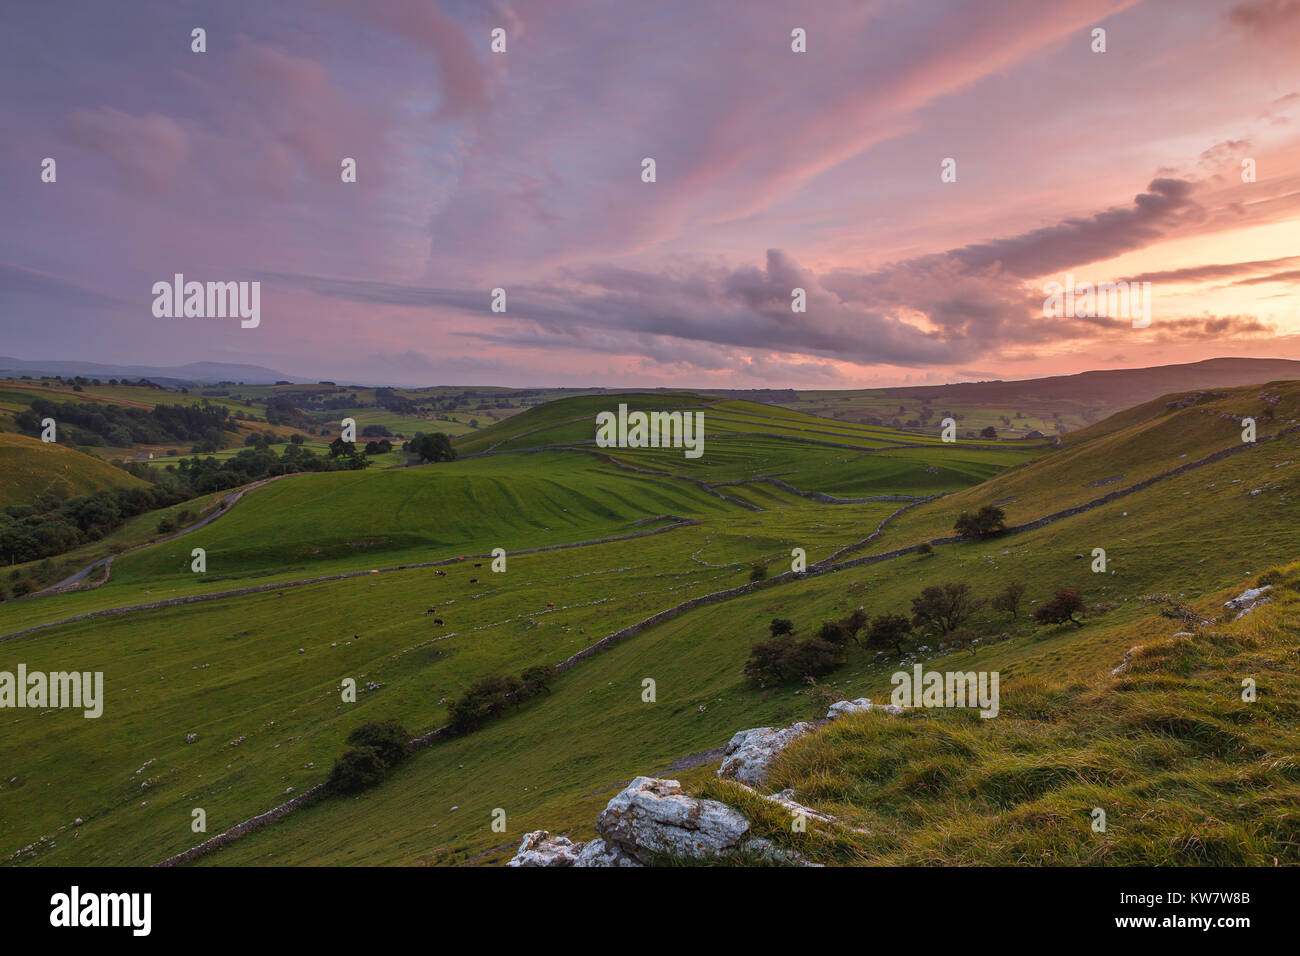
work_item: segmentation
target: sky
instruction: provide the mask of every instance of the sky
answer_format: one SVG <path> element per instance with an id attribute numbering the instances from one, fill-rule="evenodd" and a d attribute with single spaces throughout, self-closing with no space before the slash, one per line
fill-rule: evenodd
<path id="1" fill-rule="evenodd" d="M 147 365 L 223 362 L 263 365 L 294 377 L 377 384 L 741 388 L 848 388 L 1042 376 L 1235 356 L 1300 357 L 1300 0 L 1055 0 L 957 2 L 470 0 L 101 1 L 8 5 L 0 47 L 0 356 Z M 181 273 L 188 282 L 260 282 L 260 320 L 155 316 L 153 285 Z M 1137 329 L 1129 316 L 1046 309 L 1050 283 L 1149 282 L 1150 325 Z M 356 182 L 344 182 L 343 160 L 356 160 Z M 504 311 L 492 311 L 493 289 L 505 290 Z"/>

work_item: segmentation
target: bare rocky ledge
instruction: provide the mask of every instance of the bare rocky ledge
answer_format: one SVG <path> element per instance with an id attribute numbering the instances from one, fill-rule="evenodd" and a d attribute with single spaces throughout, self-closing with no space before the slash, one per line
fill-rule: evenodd
<path id="1" fill-rule="evenodd" d="M 644 866 L 667 857 L 693 861 L 723 858 L 758 858 L 782 865 L 817 866 L 799 854 L 752 835 L 750 821 L 736 809 L 719 801 L 695 797 L 685 792 L 677 780 L 638 776 L 612 799 L 596 820 L 597 839 L 577 843 L 544 830 L 528 832 L 507 867 L 571 867 Z M 754 788 L 764 783 L 771 762 L 786 746 L 820 726 L 846 715 L 880 711 L 894 716 L 904 710 L 896 705 L 875 706 L 867 697 L 833 704 L 823 721 L 797 723 L 787 728 L 754 728 L 736 733 L 728 744 L 717 776 L 736 781 L 754 794 L 821 823 L 861 833 L 868 832 L 845 824 L 832 816 L 797 803 L 791 789 L 767 796 Z"/>

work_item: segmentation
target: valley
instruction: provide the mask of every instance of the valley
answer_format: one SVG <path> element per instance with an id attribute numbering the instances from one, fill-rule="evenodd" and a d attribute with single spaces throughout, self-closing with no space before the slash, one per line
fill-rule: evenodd
<path id="1" fill-rule="evenodd" d="M 417 752 L 378 786 L 357 796 L 330 795 L 201 859 L 204 864 L 502 863 L 531 828 L 586 836 L 602 804 L 633 775 L 664 771 L 714 794 L 715 751 L 738 729 L 813 718 L 827 696 L 888 698 L 889 672 L 913 662 L 1000 670 L 1004 715 L 986 725 L 1020 724 L 1047 682 L 1091 687 L 1135 647 L 1175 630 L 1142 596 L 1173 592 L 1207 614 L 1271 568 L 1294 562 L 1300 386 L 1278 383 L 1150 402 L 1050 443 L 933 440 L 752 403 L 691 394 L 618 396 L 635 409 L 702 408 L 706 454 L 690 460 L 677 449 L 595 447 L 596 396 L 563 399 L 517 415 L 464 441 L 458 460 L 408 468 L 293 475 L 252 490 L 206 527 L 117 557 L 102 586 L 0 603 L 0 660 L 42 670 L 104 671 L 107 720 L 89 721 L 63 711 L 6 711 L 0 767 L 22 767 L 0 782 L 0 847 L 13 863 L 152 864 L 203 841 L 190 828 L 192 808 L 203 807 L 211 836 L 323 782 L 350 729 L 369 720 L 396 718 L 416 736 L 446 724 L 449 703 L 480 677 L 564 662 L 615 632 L 631 634 L 564 667 L 546 692 L 467 735 L 446 737 Z M 971 618 L 982 645 L 974 657 L 920 636 L 905 657 L 854 644 L 836 672 L 811 683 L 758 687 L 741 670 L 772 617 L 791 618 L 800 634 L 853 610 L 903 613 L 923 585 L 964 580 L 983 598 L 1013 579 L 1026 582 L 1028 607 L 1063 587 L 1079 588 L 1088 604 L 1084 627 L 1041 627 L 980 607 Z M 955 515 L 997 502 L 1013 528 L 1073 506 L 1081 512 L 984 542 L 950 542 Z M 998 730 L 968 725 L 960 713 L 916 713 L 898 724 L 932 736 L 953 721 L 995 753 Z M 980 798 L 971 805 L 991 820 L 1020 819 L 1060 789 L 1047 785 L 991 810 Z M 800 775 L 794 754 L 786 779 L 851 816 L 872 808 Z M 923 852 L 896 841 L 826 850 L 828 863 Z M 1285 739 L 1295 733 L 1296 690 L 1287 683 L 1269 718 Z M 1239 418 L 1254 415 L 1262 422 L 1255 446 L 1173 473 L 1240 444 Z M 1281 600 L 1257 614 L 1296 641 L 1296 626 Z M 637 623 L 696 598 L 734 591 L 641 629 Z M 1079 555 L 1103 546 L 1110 572 L 1098 576 Z M 347 677 L 370 689 L 345 704 L 338 686 Z M 207 573 L 189 572 L 192 548 L 206 550 Z M 972 843 L 945 860 L 985 862 Z M 792 549 L 806 550 L 808 571 L 791 572 Z M 490 571 L 493 548 L 507 552 L 505 573 Z M 495 809 L 506 812 L 506 835 L 488 826 Z M 1033 845 L 1066 839 L 1047 826 Z M 641 699 L 646 677 L 658 688 L 655 703 Z"/>

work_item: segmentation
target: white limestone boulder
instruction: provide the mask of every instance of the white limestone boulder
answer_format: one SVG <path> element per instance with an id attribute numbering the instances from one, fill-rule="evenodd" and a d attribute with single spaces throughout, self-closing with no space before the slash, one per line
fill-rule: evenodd
<path id="1" fill-rule="evenodd" d="M 516 854 L 506 865 L 510 867 L 568 867 L 576 864 L 584 844 L 573 844 L 568 838 L 560 836 L 552 837 L 546 829 L 526 833 Z"/>
<path id="2" fill-rule="evenodd" d="M 735 809 L 717 801 L 693 797 L 682 791 L 679 781 L 639 776 L 607 804 L 597 820 L 596 829 L 606 842 L 613 843 L 645 864 L 660 854 L 690 859 L 698 859 L 733 853 L 745 839 L 750 827 L 749 821 Z"/>
<path id="3" fill-rule="evenodd" d="M 642 865 L 638 860 L 616 844 L 598 838 L 581 845 L 581 849 L 574 864 L 577 867 L 638 867 Z"/>
<path id="4" fill-rule="evenodd" d="M 724 757 L 717 775 L 721 778 L 730 778 L 751 786 L 760 785 L 766 776 L 771 761 L 789 744 L 813 730 L 814 724 L 807 722 L 800 722 L 782 729 L 768 727 L 754 728 L 738 732 L 729 741 L 724 752 Z"/>
<path id="5" fill-rule="evenodd" d="M 826 715 L 827 719 L 833 720 L 850 713 L 863 713 L 871 711 L 873 706 L 871 700 L 866 697 L 853 700 L 842 700 L 832 704 Z"/>
<path id="6" fill-rule="evenodd" d="M 1265 585 L 1259 588 L 1248 589 L 1237 597 L 1226 602 L 1224 607 L 1238 611 L 1234 619 L 1239 619 L 1247 614 L 1260 604 L 1266 603 L 1272 599 L 1265 593 L 1272 589 L 1272 585 Z"/>

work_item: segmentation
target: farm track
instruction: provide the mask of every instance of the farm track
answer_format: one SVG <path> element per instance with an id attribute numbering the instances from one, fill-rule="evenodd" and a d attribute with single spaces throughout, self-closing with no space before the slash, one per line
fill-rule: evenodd
<path id="1" fill-rule="evenodd" d="M 141 549 L 173 540 L 207 525 L 228 512 L 247 492 L 280 479 L 308 473 L 304 472 L 275 476 L 241 486 L 219 500 L 212 512 L 185 528 L 164 537 L 154 539 L 109 555 L 86 566 L 60 582 L 26 596 L 30 598 L 47 596 L 72 590 L 83 590 L 97 588 L 109 580 L 111 573 L 111 564 L 116 557 Z M 95 569 L 101 567 L 105 569 L 104 579 L 93 584 L 82 586 L 81 582 Z"/>

